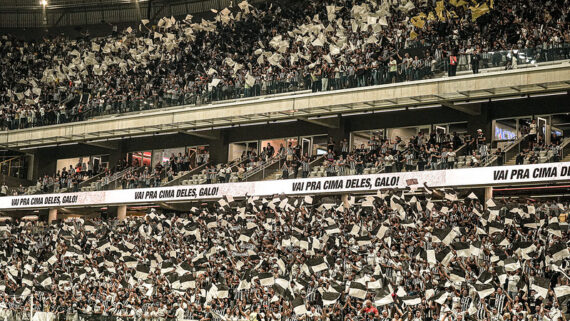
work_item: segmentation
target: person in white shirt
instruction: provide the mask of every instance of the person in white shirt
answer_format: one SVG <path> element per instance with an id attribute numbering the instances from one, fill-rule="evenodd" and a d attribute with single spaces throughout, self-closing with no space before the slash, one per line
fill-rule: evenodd
<path id="1" fill-rule="evenodd" d="M 453 169 L 455 165 L 455 161 L 456 153 L 453 149 L 450 149 L 447 153 L 447 168 L 449 169 Z"/>
<path id="2" fill-rule="evenodd" d="M 392 171 L 394 161 L 394 157 L 389 153 L 386 153 L 384 158 L 385 164 L 385 172 L 387 173 L 391 173 Z"/>

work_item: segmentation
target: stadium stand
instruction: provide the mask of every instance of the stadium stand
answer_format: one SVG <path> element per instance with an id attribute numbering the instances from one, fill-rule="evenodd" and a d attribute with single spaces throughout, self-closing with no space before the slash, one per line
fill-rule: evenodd
<path id="1" fill-rule="evenodd" d="M 100 115 L 187 104 L 201 104 L 219 100 L 270 94 L 304 89 L 318 91 L 357 87 L 421 79 L 447 74 L 452 77 L 457 71 L 489 68 L 502 69 L 569 58 L 568 38 L 568 7 L 566 1 L 553 1 L 546 7 L 535 1 L 496 1 L 470 6 L 467 1 L 437 1 L 373 2 L 344 0 L 331 3 L 325 1 L 297 2 L 284 6 L 276 2 L 258 9 L 245 2 L 217 13 L 215 19 L 193 24 L 191 16 L 181 20 L 161 18 L 157 29 L 149 28 L 144 20 L 137 30 L 130 27 L 120 34 L 96 38 L 71 39 L 61 36 L 34 42 L 25 42 L 6 35 L 1 40 L 3 87 L 0 91 L 3 129 L 15 129 L 85 120 Z"/>
<path id="2" fill-rule="evenodd" d="M 1 0 L 0 19 L 10 15 L 28 25 L 36 13 L 43 12 L 42 30 L 0 30 L 0 321 L 567 321 L 570 316 L 569 184 L 570 180 L 570 0 L 257 0 L 253 1 L 197 0 L 58 0 L 50 7 L 49 0 Z M 111 32 L 91 34 L 84 25 L 68 33 L 56 26 L 119 15 L 124 7 L 124 26 L 101 21 Z M 183 10 L 196 10 L 195 15 L 175 16 Z"/>
<path id="3" fill-rule="evenodd" d="M 477 320 L 501 319 L 516 320 L 540 317 L 561 321 L 568 312 L 568 243 L 567 204 L 489 201 L 481 203 L 473 193 L 429 189 L 419 193 L 392 193 L 347 199 L 342 202 L 327 197 L 318 202 L 311 197 L 233 200 L 225 197 L 213 206 L 195 208 L 185 215 L 164 214 L 154 211 L 142 218 L 133 218 L 126 221 L 70 219 L 48 227 L 38 222 L 6 221 L 0 227 L 3 238 L 0 261 L 3 293 L 0 297 L 0 313 L 9 320 L 20 320 L 30 309 L 27 298 L 34 291 L 34 309 L 61 318 L 121 320 L 155 319 L 160 320 L 290 320 L 301 319 L 324 320 L 374 320 L 382 318 L 432 320 L 471 318 Z"/>

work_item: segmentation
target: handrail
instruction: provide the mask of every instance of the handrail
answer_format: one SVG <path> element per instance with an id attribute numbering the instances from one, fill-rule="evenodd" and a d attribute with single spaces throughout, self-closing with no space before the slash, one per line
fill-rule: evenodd
<path id="1" fill-rule="evenodd" d="M 467 144 L 468 143 L 464 143 L 464 144 L 460 146 L 455 150 L 453 151 L 456 153 L 456 157 L 460 155 L 457 154 L 464 149 L 466 148 Z M 466 155 L 462 155 L 460 156 L 464 156 Z"/>
<path id="2" fill-rule="evenodd" d="M 160 185 L 163 186 L 171 186 L 175 185 L 175 182 L 183 181 L 184 180 L 189 176 L 195 175 L 196 173 L 200 173 L 207 165 L 211 164 L 211 162 L 207 162 L 190 170 L 187 173 L 171 181 L 168 181 Z M 178 184 L 181 185 L 183 184 Z"/>
<path id="3" fill-rule="evenodd" d="M 13 157 L 8 159 L 7 159 L 0 162 L 0 171 L 2 170 L 4 165 L 7 164 L 7 176 L 13 176 L 11 175 L 12 169 L 12 161 L 14 161 L 21 158 L 22 157 Z"/>
<path id="4" fill-rule="evenodd" d="M 0 166 L 5 163 L 7 162 L 11 162 L 11 161 L 19 158 L 21 157 L 13 157 L 6 160 L 2 161 L 0 161 Z"/>
<path id="5" fill-rule="evenodd" d="M 136 167 L 136 168 L 133 166 L 129 166 L 122 170 L 122 171 L 112 174 L 109 180 L 106 184 L 103 185 L 102 183 L 101 188 L 102 189 L 105 187 L 107 187 L 113 183 L 115 183 L 115 187 L 112 189 L 116 189 L 117 186 L 116 185 L 117 180 L 123 176 L 127 171 L 132 170 L 136 171 L 145 166 Z"/>
<path id="6" fill-rule="evenodd" d="M 560 145 L 560 150 L 562 154 L 560 157 L 561 160 L 565 157 L 569 155 L 570 155 L 570 138 L 565 138 Z"/>
<path id="7" fill-rule="evenodd" d="M 250 171 L 247 171 L 244 175 L 244 180 L 246 181 L 252 176 L 259 173 L 260 172 L 265 171 L 265 169 L 279 162 L 280 163 L 282 159 L 286 158 L 285 157 L 278 154 L 277 155 L 268 161 L 259 166 L 256 167 Z"/>
<path id="8" fill-rule="evenodd" d="M 79 183 L 78 186 L 80 188 L 89 185 L 93 182 L 95 182 L 99 180 L 105 173 L 104 169 L 103 171 Z"/>
<path id="9" fill-rule="evenodd" d="M 525 140 L 528 136 L 528 134 L 525 134 L 516 140 L 511 144 L 507 146 L 503 152 L 504 156 L 505 154 L 504 160 L 510 159 L 510 157 L 507 157 L 507 153 L 511 151 L 515 146 L 520 146 L 520 143 Z M 493 155 L 493 156 L 488 159 L 488 161 L 482 166 L 485 167 L 490 166 L 494 164 L 498 159 L 498 155 Z"/>

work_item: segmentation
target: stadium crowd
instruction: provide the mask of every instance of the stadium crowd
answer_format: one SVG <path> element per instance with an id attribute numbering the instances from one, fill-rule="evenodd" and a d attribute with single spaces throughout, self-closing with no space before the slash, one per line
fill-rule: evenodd
<path id="1" fill-rule="evenodd" d="M 278 196 L 271 198 L 250 197 L 239 201 L 226 197 L 210 205 L 203 204 L 186 214 L 163 214 L 152 210 L 147 216 L 130 218 L 125 221 L 70 219 L 47 226 L 43 223 L 20 221 L 0 223 L 2 242 L 0 246 L 0 316 L 7 320 L 22 320 L 29 312 L 32 295 L 34 311 L 52 314 L 59 320 L 115 320 L 246 320 L 250 321 L 275 320 L 405 320 L 564 321 L 568 315 L 570 292 L 568 274 L 568 203 L 498 200 L 479 201 L 473 193 L 460 194 L 452 190 L 432 190 L 421 186 L 413 190 L 380 192 L 367 197 L 350 197 L 340 202 L 331 197 L 316 200 L 309 196 L 297 198 Z"/>
<path id="2" fill-rule="evenodd" d="M 455 132 L 449 135 L 443 132 L 434 132 L 430 134 L 419 133 L 410 137 L 403 139 L 397 136 L 392 139 L 372 135 L 368 141 L 350 149 L 348 140 L 344 139 L 337 145 L 331 137 L 327 147 L 328 151 L 324 156 L 323 164 L 325 176 L 361 175 L 361 174 L 401 172 L 447 169 L 484 166 L 491 156 L 491 151 L 483 131 L 479 129 L 475 135 L 466 134 L 461 136 Z M 295 153 L 294 159 L 285 163 L 282 168 L 282 178 L 311 177 L 313 169 L 310 165 L 310 160 Z M 502 155 L 501 149 L 494 151 L 498 155 Z"/>
<path id="3" fill-rule="evenodd" d="M 24 41 L 6 34 L 0 39 L 1 73 L 0 104 L 0 125 L 2 129 L 17 129 L 83 120 L 99 114 L 124 112 L 182 104 L 201 104 L 216 100 L 262 95 L 301 89 L 317 91 L 366 86 L 434 77 L 434 73 L 447 71 L 451 77 L 461 68 L 478 72 L 479 68 L 505 66 L 516 68 L 518 64 L 569 58 L 568 0 L 530 1 L 481 0 L 475 1 L 454 0 L 432 1 L 410 0 L 387 1 L 357 0 L 314 0 L 310 1 L 269 1 L 256 9 L 245 1 L 215 13 L 215 18 L 197 23 L 189 16 L 182 20 L 165 17 L 156 22 L 142 21 L 137 30 L 132 28 L 103 37 L 84 37 L 72 40 L 62 35 L 35 41 Z"/>

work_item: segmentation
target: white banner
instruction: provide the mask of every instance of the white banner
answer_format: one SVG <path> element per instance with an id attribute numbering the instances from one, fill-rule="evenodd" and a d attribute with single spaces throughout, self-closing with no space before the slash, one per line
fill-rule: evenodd
<path id="1" fill-rule="evenodd" d="M 540 182 L 570 181 L 570 162 L 529 165 L 474 168 L 462 169 L 425 171 L 333 177 L 312 178 L 266 181 L 168 187 L 54 194 L 46 194 L 6 197 L 0 197 L 0 210 L 105 205 L 140 204 L 162 202 L 218 199 L 228 194 L 234 197 L 255 196 L 268 196 L 278 194 L 292 195 L 374 191 L 384 189 L 419 188 L 426 184 L 430 187 L 491 186 L 509 184 L 524 184 Z"/>

